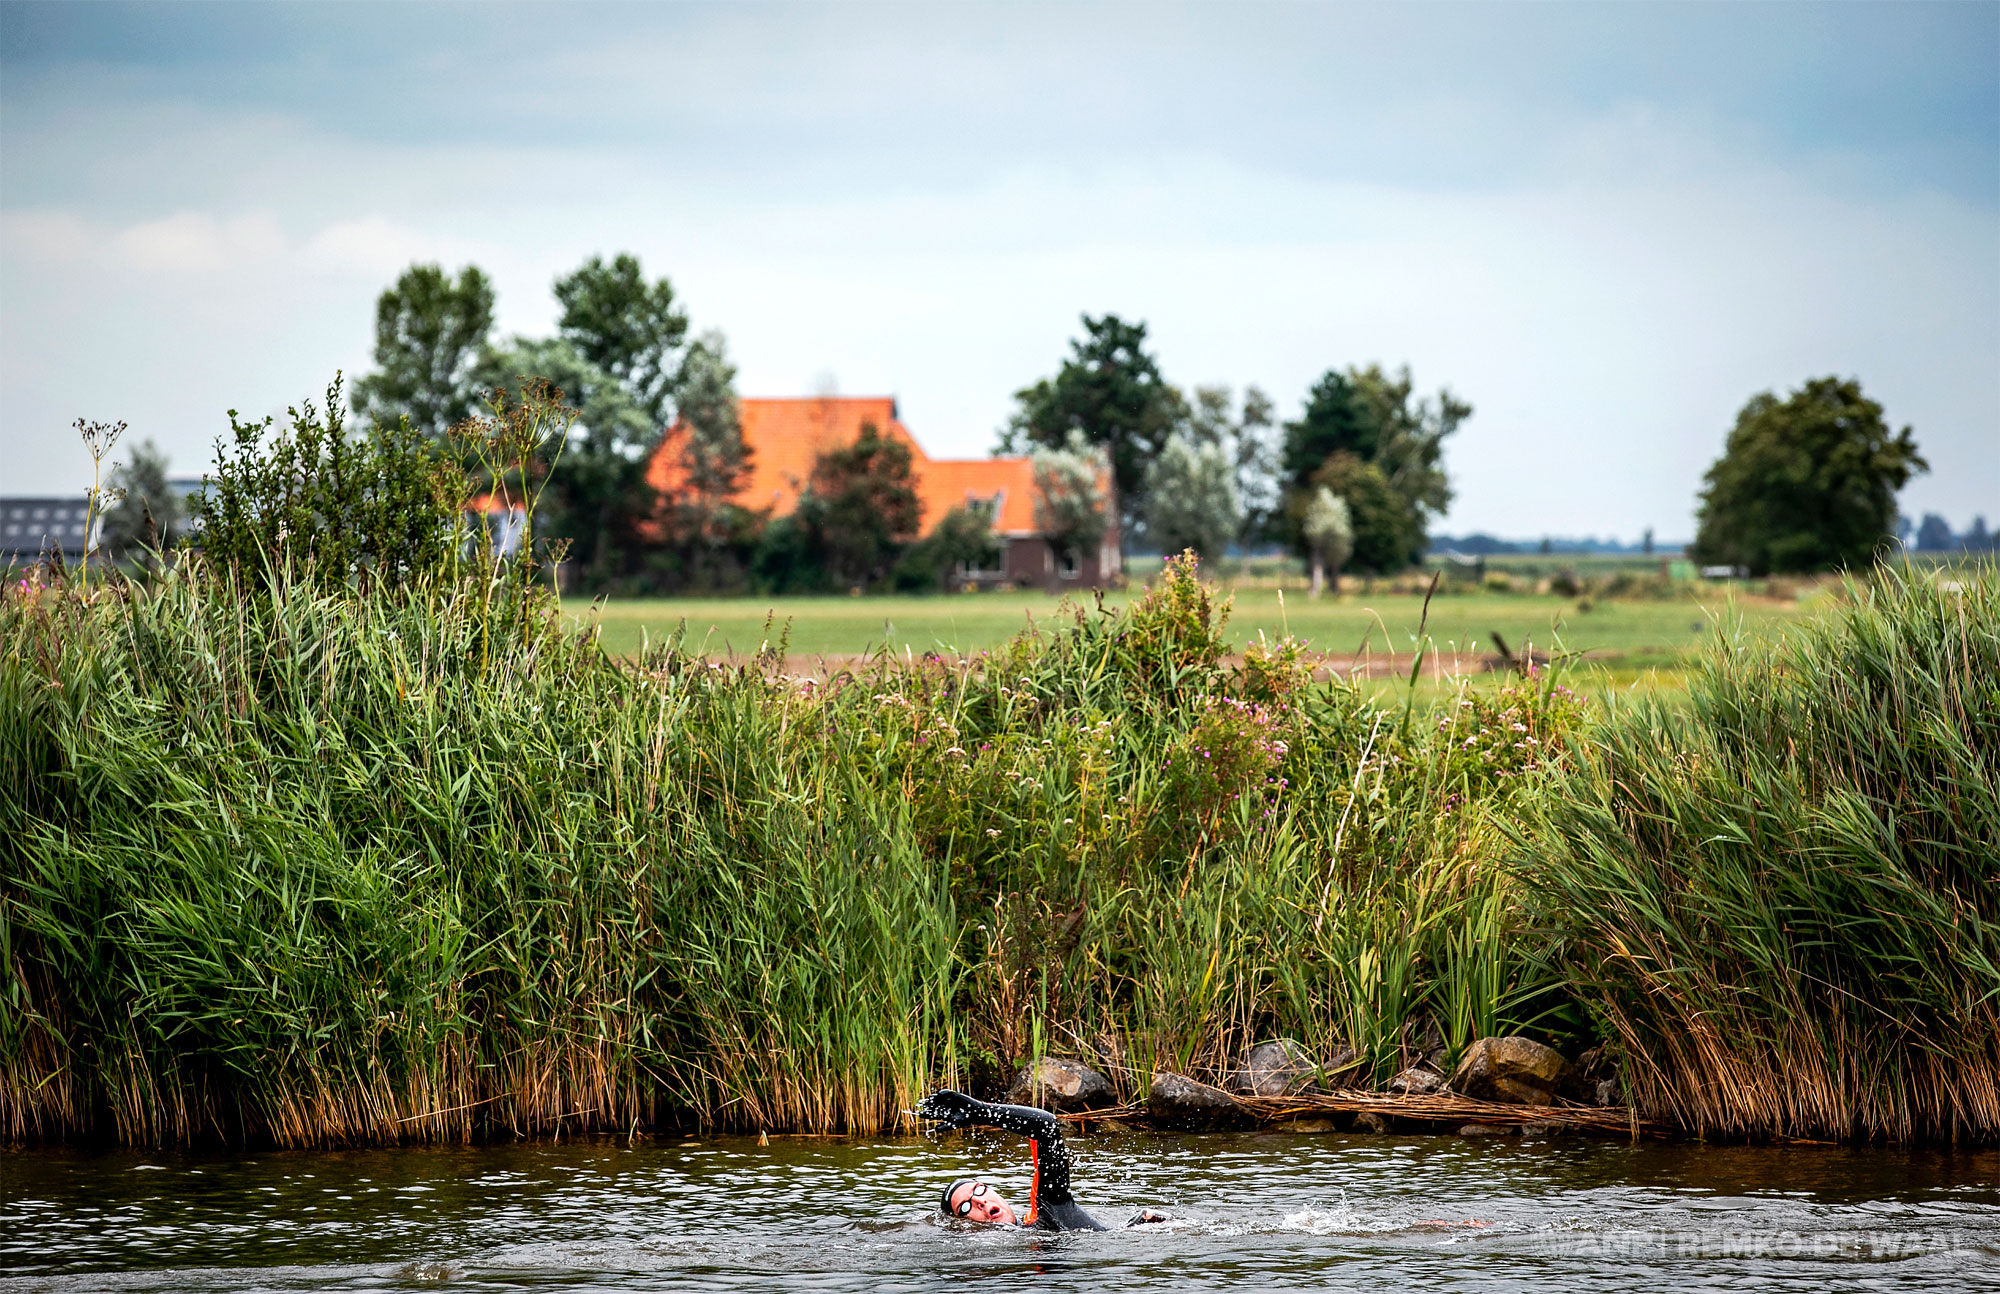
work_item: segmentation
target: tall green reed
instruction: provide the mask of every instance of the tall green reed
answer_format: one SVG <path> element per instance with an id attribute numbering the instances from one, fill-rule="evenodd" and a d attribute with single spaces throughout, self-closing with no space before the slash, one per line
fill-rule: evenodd
<path id="1" fill-rule="evenodd" d="M 1988 572 L 1925 574 L 1883 567 L 1866 583 L 1850 579 L 1836 613 L 1795 627 L 1774 644 L 1728 634 L 1694 669 L 1685 705 L 1642 699 L 1619 709 L 1581 750 L 1565 795 L 1536 799 L 1517 837 L 1524 865 L 1569 939 L 1566 965 L 1627 1057 L 1626 1081 L 1647 1113 L 1720 1134 L 1768 1133 L 1817 1138 L 1992 1135 L 2000 1124 L 2000 585 Z"/>
<path id="2" fill-rule="evenodd" d="M 874 662 L 830 682 L 786 677 L 777 654 L 738 668 L 688 655 L 674 642 L 636 663 L 613 660 L 524 590 L 497 634 L 486 586 L 446 575 L 362 586 L 269 572 L 252 585 L 191 557 L 151 584 L 88 600 L 57 589 L 0 603 L 0 807 L 20 829 L 1 838 L 0 1123 L 12 1137 L 101 1131 L 132 1141 L 446 1139 L 691 1122 L 813 1130 L 882 1128 L 937 1082 L 994 1085 L 1041 1046 L 1095 1054 L 1130 1095 L 1159 1067 L 1219 1077 L 1254 1040 L 1292 1035 L 1341 1074 L 1380 1077 L 1473 1028 L 1501 1027 L 1551 980 L 1513 938 L 1526 916 L 1493 867 L 1491 815 L 1534 791 L 1577 716 L 1537 691 L 1466 692 L 1431 725 L 1398 732 L 1353 686 L 1313 681 L 1297 643 L 1226 659 L 1221 605 L 1181 563 L 1129 611 L 1090 608 L 978 659 Z"/>

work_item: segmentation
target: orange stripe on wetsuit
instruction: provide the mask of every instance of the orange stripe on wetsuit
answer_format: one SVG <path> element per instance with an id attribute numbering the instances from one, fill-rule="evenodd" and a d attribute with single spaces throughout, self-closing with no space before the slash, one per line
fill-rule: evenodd
<path id="1" fill-rule="evenodd" d="M 1028 1210 L 1022 1221 L 1025 1226 L 1034 1226 L 1037 1222 L 1040 1198 L 1040 1183 L 1039 1140 L 1031 1138 L 1029 1142 L 1031 1153 L 1031 1162 L 1033 1169 Z"/>

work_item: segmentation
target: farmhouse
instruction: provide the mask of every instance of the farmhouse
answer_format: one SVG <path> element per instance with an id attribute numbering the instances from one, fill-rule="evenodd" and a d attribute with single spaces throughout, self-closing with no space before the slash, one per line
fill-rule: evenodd
<path id="1" fill-rule="evenodd" d="M 928 534 L 949 511 L 963 504 L 986 507 L 1003 550 L 998 569 L 961 572 L 967 582 L 1053 588 L 1102 586 L 1118 579 L 1120 568 L 1116 501 L 1108 470 L 1099 482 L 1107 503 L 1108 530 L 1097 550 L 1063 559 L 1042 534 L 1036 523 L 1036 497 L 1031 458 L 931 459 L 901 421 L 894 397 L 825 397 L 740 399 L 741 431 L 751 455 L 745 482 L 732 499 L 744 509 L 780 518 L 794 511 L 820 454 L 852 445 L 870 424 L 883 436 L 908 446 L 920 509 L 920 534 Z M 664 492 L 675 492 L 682 483 L 679 436 L 670 432 L 652 455 L 648 481 Z"/>

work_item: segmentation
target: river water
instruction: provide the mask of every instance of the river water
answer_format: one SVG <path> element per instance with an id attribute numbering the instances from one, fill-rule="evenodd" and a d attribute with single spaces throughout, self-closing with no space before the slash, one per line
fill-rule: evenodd
<path id="1" fill-rule="evenodd" d="M 466 1288 L 803 1291 L 1312 1289 L 1511 1290 L 1870 1289 L 2000 1289 L 2000 1152 L 1638 1145 L 1592 1140 L 1263 1134 L 1176 1136 L 1133 1133 L 1079 1140 L 1078 1198 L 1113 1226 L 1144 1204 L 1170 1212 L 1167 1225 L 1067 1236 L 969 1227 L 934 1217 L 937 1192 L 954 1177 L 982 1174 L 1021 1201 L 1028 1180 L 1022 1143 L 1005 1137 L 881 1140 L 716 1137 L 481 1148 L 189 1155 L 33 1150 L 0 1151 L 0 1289 L 248 1290 Z"/>

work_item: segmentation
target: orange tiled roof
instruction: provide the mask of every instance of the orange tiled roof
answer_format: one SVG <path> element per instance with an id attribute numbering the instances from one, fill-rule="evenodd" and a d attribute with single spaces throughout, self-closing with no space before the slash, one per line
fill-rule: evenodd
<path id="1" fill-rule="evenodd" d="M 746 509 L 782 516 L 792 512 L 820 454 L 854 443 L 866 424 L 910 447 L 920 506 L 920 533 L 927 533 L 951 508 L 975 499 L 1000 498 L 995 530 L 1002 535 L 1025 536 L 1036 534 L 1032 465 L 1030 458 L 931 459 L 900 420 L 892 397 L 743 398 L 739 403 L 742 433 L 751 452 L 750 471 L 733 501 Z M 649 463 L 648 480 L 657 488 L 670 493 L 681 485 L 677 434 L 671 429 Z"/>

